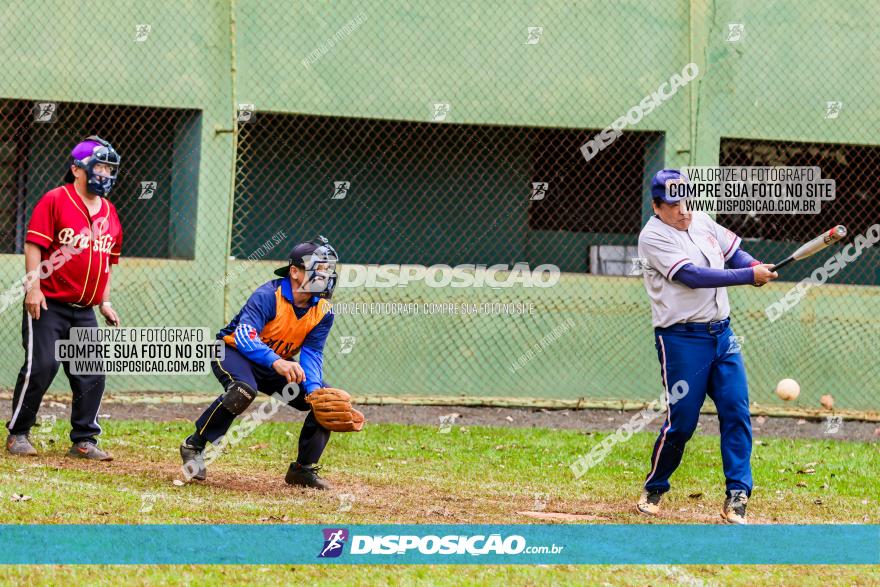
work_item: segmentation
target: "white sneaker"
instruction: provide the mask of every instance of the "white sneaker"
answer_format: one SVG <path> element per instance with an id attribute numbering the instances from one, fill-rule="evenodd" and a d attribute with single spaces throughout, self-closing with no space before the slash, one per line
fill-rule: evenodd
<path id="1" fill-rule="evenodd" d="M 663 494 L 659 492 L 650 492 L 644 489 L 637 504 L 637 508 L 640 513 L 651 516 L 657 516 L 660 511 L 660 502 Z"/>
<path id="2" fill-rule="evenodd" d="M 727 523 L 744 525 L 748 524 L 746 517 L 746 507 L 749 499 L 745 491 L 732 491 L 730 496 L 725 499 L 721 515 Z"/>

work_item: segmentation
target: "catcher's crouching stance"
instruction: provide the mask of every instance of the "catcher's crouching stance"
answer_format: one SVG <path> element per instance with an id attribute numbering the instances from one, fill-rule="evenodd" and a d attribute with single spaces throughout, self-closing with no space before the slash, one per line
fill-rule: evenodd
<path id="1" fill-rule="evenodd" d="M 334 320 L 329 300 L 336 285 L 337 254 L 323 236 L 312 241 L 300 243 L 291 252 L 288 265 L 274 272 L 282 278 L 268 282 L 257 289 L 239 313 L 217 336 L 226 343 L 225 358 L 213 364 L 213 371 L 225 390 L 196 421 L 196 429 L 179 448 L 188 479 L 205 480 L 207 475 L 204 451 L 207 441 L 215 445 L 226 434 L 235 418 L 246 410 L 259 392 L 284 398 L 290 406 L 301 411 L 309 411 L 299 436 L 297 461 L 291 464 L 286 476 L 287 484 L 327 489 L 331 486 L 317 475 L 317 464 L 329 440 L 331 431 L 360 431 L 364 423 L 363 415 L 352 408 L 348 394 L 341 390 L 327 388 L 323 380 L 323 347 Z M 300 363 L 291 361 L 298 352 Z"/>

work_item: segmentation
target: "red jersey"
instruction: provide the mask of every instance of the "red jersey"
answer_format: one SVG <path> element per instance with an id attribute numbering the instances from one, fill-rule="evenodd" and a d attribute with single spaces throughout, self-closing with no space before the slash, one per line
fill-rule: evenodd
<path id="1" fill-rule="evenodd" d="M 113 204 L 102 197 L 100 211 L 92 217 L 72 184 L 66 184 L 46 193 L 36 205 L 28 227 L 26 242 L 38 245 L 42 252 L 40 279 L 41 290 L 46 297 L 56 301 L 90 306 L 100 303 L 110 275 L 110 266 L 118 263 L 121 252 L 122 228 Z"/>

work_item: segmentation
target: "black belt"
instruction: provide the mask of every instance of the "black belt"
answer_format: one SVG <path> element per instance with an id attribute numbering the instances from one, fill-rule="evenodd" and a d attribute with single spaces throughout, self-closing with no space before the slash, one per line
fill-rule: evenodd
<path id="1" fill-rule="evenodd" d="M 707 333 L 716 334 L 725 331 L 730 323 L 730 319 L 728 318 L 723 320 L 705 323 L 693 322 L 675 324 L 667 327 L 657 328 L 657 330 L 666 331 L 709 332 Z"/>
<path id="2" fill-rule="evenodd" d="M 89 305 L 83 305 L 67 302 L 61 302 L 56 300 L 52 298 L 46 298 L 48 302 L 71 307 L 75 309 L 87 309 L 93 307 Z"/>

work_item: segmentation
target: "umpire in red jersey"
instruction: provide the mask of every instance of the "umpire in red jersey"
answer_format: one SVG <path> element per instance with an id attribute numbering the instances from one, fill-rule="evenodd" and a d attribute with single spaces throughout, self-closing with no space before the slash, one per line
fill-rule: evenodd
<path id="1" fill-rule="evenodd" d="M 37 415 L 43 396 L 57 374 L 60 364 L 56 359 L 55 341 L 69 339 L 70 328 L 98 327 L 93 307 L 97 305 L 108 324 L 118 326 L 120 319 L 110 303 L 111 267 L 118 263 L 121 251 L 122 228 L 113 204 L 106 199 L 117 177 L 120 157 L 109 143 L 92 135 L 74 147 L 63 185 L 48 192 L 37 203 L 28 226 L 25 247 L 26 272 L 22 335 L 25 359 L 15 386 L 11 417 L 7 424 L 9 434 L 6 445 L 8 453 L 19 455 L 37 455 L 28 437 Z M 80 375 L 72 373 L 66 361 L 63 366 L 72 390 L 70 456 L 95 460 L 113 460 L 110 455 L 97 447 L 97 438 L 101 431 L 97 418 L 105 386 L 105 375 Z"/>

